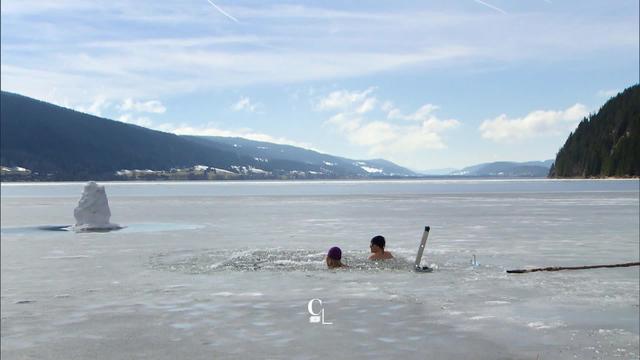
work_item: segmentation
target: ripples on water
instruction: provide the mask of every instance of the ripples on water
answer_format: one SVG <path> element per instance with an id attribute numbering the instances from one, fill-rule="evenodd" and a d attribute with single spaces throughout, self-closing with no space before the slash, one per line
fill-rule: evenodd
<path id="1" fill-rule="evenodd" d="M 260 250 L 240 249 L 238 250 L 204 250 L 196 252 L 190 251 L 185 251 L 159 254 L 151 257 L 150 262 L 152 268 L 160 270 L 182 272 L 193 274 L 203 274 L 224 271 L 315 271 L 328 269 L 325 262 L 325 253 L 317 250 L 258 249 Z M 343 253 L 342 262 L 350 266 L 344 270 L 355 271 L 363 270 L 372 271 L 385 271 L 389 270 L 408 271 L 413 270 L 413 263 L 401 258 L 384 261 L 369 261 L 359 252 L 347 252 Z"/>

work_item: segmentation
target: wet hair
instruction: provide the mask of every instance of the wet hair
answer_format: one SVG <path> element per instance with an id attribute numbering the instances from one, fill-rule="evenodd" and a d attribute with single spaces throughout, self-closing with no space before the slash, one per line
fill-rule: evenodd
<path id="1" fill-rule="evenodd" d="M 341 260 L 342 252 L 340 248 L 338 247 L 332 247 L 328 252 L 327 257 L 331 259 L 337 260 Z"/>
<path id="2" fill-rule="evenodd" d="M 382 249 L 384 249 L 385 245 L 385 238 L 379 234 L 371 239 L 371 243 L 372 245 L 376 245 Z"/>
<path id="3" fill-rule="evenodd" d="M 341 260 L 336 259 L 329 257 L 326 258 L 327 267 L 331 269 L 332 268 L 338 268 L 344 266 L 341 262 Z"/>

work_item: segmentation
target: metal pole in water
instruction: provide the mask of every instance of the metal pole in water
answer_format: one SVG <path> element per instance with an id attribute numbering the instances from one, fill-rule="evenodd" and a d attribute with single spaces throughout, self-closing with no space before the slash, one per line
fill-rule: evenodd
<path id="1" fill-rule="evenodd" d="M 428 237 L 430 229 L 430 227 L 429 226 L 425 226 L 424 232 L 418 250 L 415 262 L 414 267 L 416 271 L 422 271 L 427 269 L 423 269 L 420 265 L 421 261 Z"/>

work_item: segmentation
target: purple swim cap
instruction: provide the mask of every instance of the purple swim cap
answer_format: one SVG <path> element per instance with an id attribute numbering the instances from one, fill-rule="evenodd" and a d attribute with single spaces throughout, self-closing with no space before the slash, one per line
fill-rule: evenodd
<path id="1" fill-rule="evenodd" d="M 340 260 L 342 255 L 341 249 L 338 247 L 332 247 L 328 252 L 327 257 L 337 260 Z"/>

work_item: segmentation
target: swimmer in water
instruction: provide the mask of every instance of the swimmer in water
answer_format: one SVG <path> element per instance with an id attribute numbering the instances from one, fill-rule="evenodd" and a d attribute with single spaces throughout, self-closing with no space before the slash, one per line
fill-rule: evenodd
<path id="1" fill-rule="evenodd" d="M 384 236 L 379 235 L 372 238 L 370 245 L 371 254 L 368 259 L 371 260 L 381 260 L 394 259 L 393 255 L 389 252 L 384 250 L 385 246 L 385 241 L 386 243 Z"/>
<path id="2" fill-rule="evenodd" d="M 326 259 L 327 267 L 330 269 L 340 268 L 344 267 L 348 267 L 347 265 L 342 263 L 341 261 L 342 253 L 340 248 L 338 247 L 332 247 L 328 252 Z"/>

